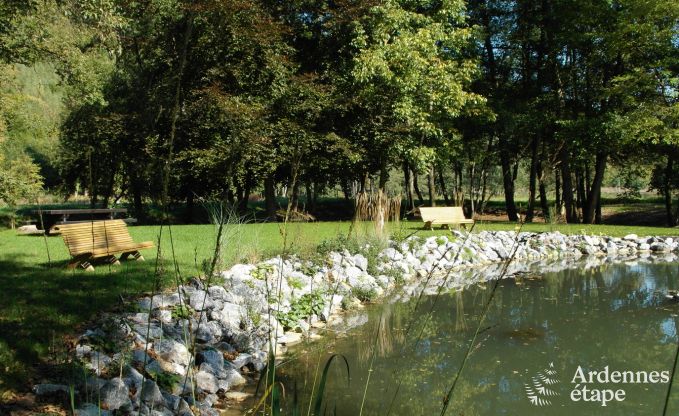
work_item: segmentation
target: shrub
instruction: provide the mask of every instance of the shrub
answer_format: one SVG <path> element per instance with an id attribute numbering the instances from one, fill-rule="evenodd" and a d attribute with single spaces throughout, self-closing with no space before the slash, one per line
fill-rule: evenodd
<path id="1" fill-rule="evenodd" d="M 171 315 L 173 319 L 188 319 L 192 316 L 192 312 L 191 308 L 186 305 L 182 304 L 183 305 L 175 305 L 171 310 Z"/>
<path id="2" fill-rule="evenodd" d="M 377 293 L 375 289 L 371 288 L 367 289 L 367 288 L 354 287 L 351 291 L 352 291 L 352 295 L 358 299 L 363 302 L 368 302 L 373 301 L 377 297 Z"/>
<path id="3" fill-rule="evenodd" d="M 299 321 L 310 316 L 320 314 L 325 306 L 325 301 L 323 293 L 319 290 L 303 295 L 297 299 L 293 300 L 289 312 L 285 313 L 279 312 L 276 313 L 276 317 L 286 330 L 295 329 L 299 326 Z"/>

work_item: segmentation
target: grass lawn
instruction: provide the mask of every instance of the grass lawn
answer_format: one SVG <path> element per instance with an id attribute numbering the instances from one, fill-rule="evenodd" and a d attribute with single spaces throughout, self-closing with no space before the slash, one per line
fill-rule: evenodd
<path id="1" fill-rule="evenodd" d="M 11 230 L 2 230 L 0 234 L 0 288 L 3 300 L 0 305 L 0 401 L 9 400 L 11 391 L 28 389 L 40 374 L 52 374 L 55 368 L 52 364 L 65 356 L 66 349 L 64 341 L 70 335 L 76 335 L 81 328 L 99 312 L 109 311 L 120 305 L 121 299 L 153 290 L 156 249 L 144 252 L 147 262 L 124 262 L 119 268 L 99 265 L 95 272 L 69 271 L 64 268 L 69 256 L 60 237 L 18 236 Z M 197 275 L 201 262 L 211 257 L 215 241 L 216 228 L 211 225 L 181 225 L 171 227 L 173 239 L 171 245 L 168 229 L 164 228 L 161 245 L 166 271 L 174 270 L 170 261 L 173 248 L 181 280 Z M 284 243 L 278 224 L 249 224 L 227 227 L 224 260 L 225 266 L 239 259 L 255 261 L 279 252 Z M 294 251 L 303 252 L 312 250 L 322 241 L 348 232 L 350 224 L 346 222 L 321 222 L 288 224 L 288 245 Z M 530 224 L 523 227 L 525 231 L 553 231 L 621 236 L 631 233 L 642 235 L 679 235 L 679 229 L 649 227 L 604 226 Z M 135 241 L 158 240 L 159 226 L 138 226 L 129 228 Z M 421 231 L 419 222 L 401 223 L 401 234 L 416 233 L 425 236 L 446 233 L 448 231 Z M 478 223 L 474 231 L 514 229 L 516 225 L 511 223 Z M 167 272 L 162 279 L 162 286 L 170 286 L 174 281 L 174 276 Z M 364 232 L 370 225 L 359 225 L 359 232 Z M 52 263 L 48 263 L 48 249 Z"/>

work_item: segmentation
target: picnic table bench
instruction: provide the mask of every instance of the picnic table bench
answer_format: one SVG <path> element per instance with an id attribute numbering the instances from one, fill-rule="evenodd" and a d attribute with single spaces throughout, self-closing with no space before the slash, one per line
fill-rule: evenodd
<path id="1" fill-rule="evenodd" d="M 117 214 L 123 214 L 127 213 L 127 209 L 123 208 L 98 208 L 94 209 L 61 209 L 33 210 L 32 213 L 36 216 L 42 215 L 42 225 L 48 234 L 56 234 L 55 225 L 88 222 L 99 220 L 115 219 Z M 125 219 L 126 222 L 137 221 L 133 219 Z M 38 218 L 37 226 L 41 225 Z"/>
<path id="2" fill-rule="evenodd" d="M 467 219 L 464 214 L 462 207 L 458 206 L 452 207 L 420 207 L 419 209 L 424 225 L 424 229 L 432 229 L 434 224 L 443 226 L 456 225 L 456 226 L 461 225 L 466 228 L 466 225 L 475 223 L 473 219 Z"/>
<path id="3" fill-rule="evenodd" d="M 145 260 L 138 250 L 151 248 L 155 245 L 150 241 L 138 243 L 134 242 L 128 231 L 126 223 L 122 220 L 108 220 L 54 225 L 55 229 L 60 232 L 72 258 L 68 265 L 69 268 L 81 267 L 87 270 L 95 270 L 91 262 L 96 259 L 104 260 L 112 264 L 119 264 L 119 260 L 124 260 L 131 256 L 138 260 Z M 120 259 L 116 258 L 116 254 L 121 254 Z"/>

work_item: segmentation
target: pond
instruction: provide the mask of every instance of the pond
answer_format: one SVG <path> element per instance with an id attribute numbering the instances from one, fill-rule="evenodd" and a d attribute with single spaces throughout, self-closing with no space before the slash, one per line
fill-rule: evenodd
<path id="1" fill-rule="evenodd" d="M 640 415 L 661 414 L 676 349 L 679 304 L 665 298 L 668 289 L 679 288 L 679 263 L 633 263 L 605 264 L 590 268 L 576 267 L 556 272 L 539 272 L 545 269 L 535 265 L 532 272 L 500 281 L 482 328 L 450 400 L 448 415 Z M 329 414 L 359 415 L 367 377 L 370 373 L 363 415 L 386 415 L 391 405 L 391 415 L 437 415 L 478 325 L 480 316 L 494 283 L 490 282 L 462 291 L 423 297 L 415 311 L 416 300 L 384 302 L 370 306 L 354 315 L 354 319 L 368 318 L 366 323 L 344 334 L 328 335 L 321 341 L 288 350 L 289 361 L 281 366 L 279 377 L 286 386 L 289 405 L 293 390 L 299 392 L 305 415 L 312 382 L 320 374 L 327 359 L 335 352 L 347 357 L 352 378 L 347 388 L 346 369 L 338 359 L 331 367 L 325 398 Z M 669 414 L 679 414 L 679 385 L 675 386 Z M 590 384 L 589 371 L 597 371 Z"/>

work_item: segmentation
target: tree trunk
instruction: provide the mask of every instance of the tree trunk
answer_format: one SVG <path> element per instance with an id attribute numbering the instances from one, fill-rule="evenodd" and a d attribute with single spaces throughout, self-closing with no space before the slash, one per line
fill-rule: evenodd
<path id="1" fill-rule="evenodd" d="M 296 179 L 292 185 L 291 200 L 291 211 L 297 211 L 299 206 L 299 195 L 300 181 Z"/>
<path id="2" fill-rule="evenodd" d="M 456 201 L 455 206 L 464 206 L 463 178 L 463 171 L 462 164 L 458 163 L 455 168 L 456 176 Z"/>
<path id="3" fill-rule="evenodd" d="M 488 200 L 487 195 L 487 186 L 488 172 L 485 167 L 481 174 L 482 180 L 482 186 L 480 198 L 480 201 L 478 205 L 478 213 L 482 215 L 485 211 L 486 205 Z"/>
<path id="4" fill-rule="evenodd" d="M 584 177 L 582 169 L 576 171 L 575 175 L 576 185 L 576 205 L 577 209 L 581 210 L 580 213 L 582 213 L 582 210 L 586 196 L 585 195 L 585 184 Z M 583 217 L 580 214 L 579 217 Z"/>
<path id="5" fill-rule="evenodd" d="M 531 147 L 531 160 L 529 176 L 529 191 L 528 202 L 525 220 L 527 222 L 532 222 L 534 217 L 535 204 L 536 198 L 536 189 L 538 172 L 539 156 L 538 150 L 540 145 L 539 134 L 532 140 Z"/>
<path id="6" fill-rule="evenodd" d="M 475 172 L 475 162 L 471 162 L 469 169 L 469 189 L 470 209 L 470 213 L 472 217 L 475 212 L 475 188 L 474 184 Z"/>
<path id="7" fill-rule="evenodd" d="M 673 227 L 677 225 L 676 217 L 675 216 L 672 205 L 672 191 L 673 163 L 674 158 L 672 154 L 668 154 L 664 177 L 663 189 L 663 193 L 665 205 L 667 226 L 669 227 Z"/>
<path id="8" fill-rule="evenodd" d="M 404 179 L 406 192 L 406 196 L 408 205 L 408 211 L 414 211 L 415 207 L 413 191 L 413 175 L 411 175 L 411 171 L 408 163 L 404 161 L 403 164 Z"/>
<path id="9" fill-rule="evenodd" d="M 306 180 L 308 181 L 305 181 L 305 199 L 306 211 L 309 212 L 311 211 L 312 200 L 313 196 L 312 195 L 312 184 L 310 180 Z"/>
<path id="10" fill-rule="evenodd" d="M 312 193 L 311 194 L 310 199 L 308 202 L 308 211 L 311 212 L 315 212 L 317 207 L 319 189 L 319 185 L 317 181 L 312 181 L 311 188 Z"/>
<path id="11" fill-rule="evenodd" d="M 96 191 L 96 188 L 95 188 L 91 191 L 90 198 L 90 207 L 91 209 L 95 209 L 98 201 L 98 195 Z"/>
<path id="12" fill-rule="evenodd" d="M 190 225 L 193 221 L 195 204 L 194 201 L 194 193 L 189 189 L 186 193 L 186 202 L 184 216 L 184 222 Z"/>
<path id="13" fill-rule="evenodd" d="M 345 201 L 348 202 L 351 200 L 351 186 L 348 179 L 346 179 L 341 182 L 341 186 Z"/>
<path id="14" fill-rule="evenodd" d="M 600 152 L 596 155 L 595 172 L 587 197 L 583 211 L 583 222 L 589 224 L 593 223 L 595 219 L 595 212 L 600 200 L 600 193 L 606 167 L 608 154 L 605 152 Z"/>
<path id="15" fill-rule="evenodd" d="M 179 60 L 178 70 L 176 78 L 176 83 L 173 102 L 170 119 L 170 128 L 167 143 L 166 141 L 167 155 L 163 167 L 163 172 L 162 193 L 161 198 L 163 209 L 168 210 L 170 178 L 174 153 L 174 143 L 177 133 L 177 126 L 182 106 L 183 99 L 182 90 L 182 83 L 188 58 L 189 43 L 191 38 L 194 24 L 194 11 L 189 11 L 186 17 L 186 25 L 180 55 L 178 56 Z M 167 215 L 164 215 L 163 221 L 168 221 Z"/>
<path id="16" fill-rule="evenodd" d="M 595 213 L 595 223 L 598 224 L 602 224 L 602 216 L 601 195 L 601 187 L 599 187 L 598 195 Z"/>
<path id="17" fill-rule="evenodd" d="M 500 137 L 500 155 L 503 179 L 503 183 L 506 208 L 509 221 L 518 221 L 518 215 L 514 197 L 514 181 L 511 167 L 510 154 L 507 148 L 508 146 L 507 140 Z"/>
<path id="18" fill-rule="evenodd" d="M 565 208 L 566 220 L 567 223 L 575 223 L 577 220 L 574 209 L 574 202 L 573 189 L 570 166 L 570 159 L 567 147 L 564 144 L 560 152 L 563 194 L 563 203 Z"/>
<path id="19" fill-rule="evenodd" d="M 106 187 L 104 191 L 103 198 L 102 197 L 103 202 L 102 207 L 107 209 L 109 206 L 109 201 L 113 195 L 114 191 L 113 190 L 115 183 L 115 177 L 117 168 L 108 173 L 108 177 L 106 183 Z"/>
<path id="20" fill-rule="evenodd" d="M 367 191 L 367 184 L 369 175 L 366 171 L 365 174 L 361 176 L 359 192 L 362 193 Z"/>
<path id="21" fill-rule="evenodd" d="M 543 217 L 545 220 L 545 222 L 548 222 L 550 218 L 549 206 L 548 203 L 546 187 L 545 182 L 545 175 L 543 169 L 541 161 L 537 166 L 538 174 L 538 180 L 540 203 Z"/>
<path id="22" fill-rule="evenodd" d="M 143 222 L 145 215 L 144 216 L 143 206 L 142 189 L 141 184 L 139 179 L 135 177 L 132 179 L 131 184 L 133 198 L 134 214 L 139 222 Z"/>
<path id="23" fill-rule="evenodd" d="M 433 162 L 429 169 L 428 176 L 428 187 L 429 201 L 429 205 L 432 207 L 436 206 L 436 201 L 435 178 L 435 170 Z"/>
<path id="24" fill-rule="evenodd" d="M 241 198 L 239 202 L 239 213 L 246 213 L 248 208 L 249 201 L 252 190 L 253 182 L 252 176 L 252 172 L 248 171 L 245 178 L 245 183 L 243 188 L 243 192 Z"/>
<path id="25" fill-rule="evenodd" d="M 555 197 L 556 215 L 561 215 L 562 207 L 561 181 L 561 178 L 559 170 L 555 170 L 554 172 L 555 180 Z"/>
<path id="26" fill-rule="evenodd" d="M 272 221 L 276 220 L 276 211 L 277 205 L 275 191 L 275 182 L 274 178 L 273 173 L 267 176 L 264 181 L 264 189 L 265 205 L 267 220 Z"/>
<path id="27" fill-rule="evenodd" d="M 413 170 L 413 187 L 418 198 L 418 201 L 420 205 L 424 205 L 424 200 L 418 184 L 418 174 L 417 172 Z"/>
<path id="28" fill-rule="evenodd" d="M 383 163 L 380 169 L 379 184 L 379 190 L 386 193 L 386 188 L 389 177 L 389 171 L 388 171 L 386 163 Z"/>
<path id="29" fill-rule="evenodd" d="M 438 176 L 440 184 L 441 191 L 443 195 L 446 206 L 450 206 L 450 201 L 447 192 L 444 179 L 443 168 L 440 166 L 438 170 Z"/>

